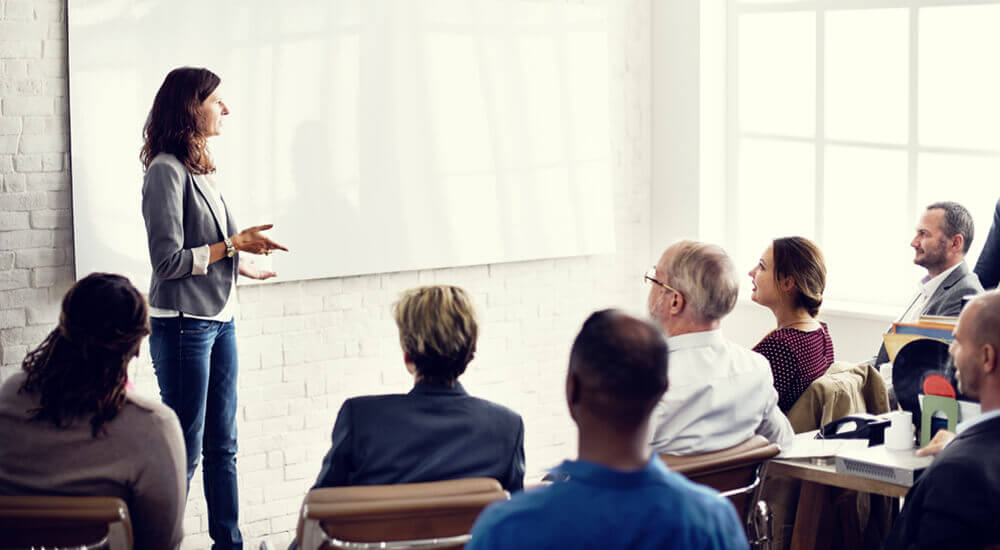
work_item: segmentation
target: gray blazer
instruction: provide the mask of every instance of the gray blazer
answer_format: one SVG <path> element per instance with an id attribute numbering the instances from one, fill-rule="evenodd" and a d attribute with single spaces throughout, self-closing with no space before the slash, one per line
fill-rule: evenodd
<path id="1" fill-rule="evenodd" d="M 153 270 L 149 293 L 149 303 L 153 306 L 200 316 L 213 316 L 221 311 L 229 295 L 238 266 L 238 257 L 222 259 L 209 265 L 205 276 L 192 276 L 193 258 L 192 249 L 207 244 L 217 243 L 238 232 L 231 216 L 227 216 L 227 212 L 217 212 L 210 197 L 209 183 L 190 173 L 174 155 L 161 153 L 153 159 L 145 174 L 142 192 L 142 210 L 147 233 L 149 254 Z"/>
<path id="2" fill-rule="evenodd" d="M 931 315 L 956 317 L 961 313 L 965 297 L 978 294 L 984 291 L 978 277 L 963 260 L 941 284 L 930 298 L 921 315 Z M 876 359 L 875 366 L 888 361 L 888 356 L 883 343 L 880 349 Z"/>

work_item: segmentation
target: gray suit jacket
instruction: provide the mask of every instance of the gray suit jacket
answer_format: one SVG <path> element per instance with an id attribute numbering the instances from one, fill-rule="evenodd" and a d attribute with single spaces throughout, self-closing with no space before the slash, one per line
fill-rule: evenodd
<path id="1" fill-rule="evenodd" d="M 147 234 L 149 253 L 153 270 L 149 293 L 150 305 L 200 316 L 213 316 L 221 311 L 229 295 L 238 266 L 238 257 L 222 259 L 209 265 L 205 276 L 192 276 L 193 258 L 192 249 L 203 245 L 216 243 L 238 232 L 232 218 L 225 212 L 216 212 L 207 183 L 190 173 L 174 155 L 162 153 L 155 157 L 146 172 L 142 192 L 142 208 Z"/>
<path id="2" fill-rule="evenodd" d="M 922 315 L 953 316 L 958 316 L 961 312 L 964 303 L 963 298 L 967 296 L 982 293 L 984 290 L 977 275 L 971 271 L 964 260 L 956 268 L 942 283 L 928 301 Z"/>
<path id="3" fill-rule="evenodd" d="M 955 269 L 942 283 L 930 298 L 921 315 L 949 316 L 955 317 L 959 315 L 964 304 L 964 297 L 981 293 L 983 289 L 978 277 L 963 260 Z M 884 345 L 880 347 L 876 360 L 875 365 L 889 361 Z"/>

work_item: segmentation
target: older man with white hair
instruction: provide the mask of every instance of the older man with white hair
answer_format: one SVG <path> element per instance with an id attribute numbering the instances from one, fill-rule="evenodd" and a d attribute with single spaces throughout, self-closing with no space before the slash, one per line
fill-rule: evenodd
<path id="1" fill-rule="evenodd" d="M 734 446 L 758 433 L 783 447 L 791 442 L 793 431 L 787 419 L 778 407 L 778 397 L 767 358 L 727 340 L 721 334 L 720 322 L 735 306 L 738 293 L 738 277 L 730 257 L 718 246 L 685 240 L 669 247 L 645 277 L 651 286 L 648 301 L 649 313 L 666 334 L 670 352 L 670 388 L 655 408 L 651 419 L 650 444 L 655 452 L 681 455 L 711 452 Z"/>

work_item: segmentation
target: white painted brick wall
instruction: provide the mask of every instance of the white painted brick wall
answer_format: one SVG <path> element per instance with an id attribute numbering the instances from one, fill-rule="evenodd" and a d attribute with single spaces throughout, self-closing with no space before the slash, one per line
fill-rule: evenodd
<path id="1" fill-rule="evenodd" d="M 419 284 L 446 283 L 462 285 L 473 294 L 482 320 L 479 350 L 462 381 L 473 394 L 505 404 L 524 416 L 529 479 L 537 479 L 545 468 L 575 454 L 575 431 L 563 401 L 563 379 L 572 338 L 588 313 L 610 305 L 641 313 L 644 295 L 639 276 L 652 261 L 649 252 L 651 57 L 650 0 L 608 0 L 612 36 L 610 41 L 612 177 L 614 181 L 617 255 L 575 258 L 352 277 L 240 288 L 239 350 L 240 358 L 239 462 L 242 526 L 250 548 L 266 537 L 281 547 L 292 538 L 300 500 L 314 479 L 329 443 L 329 433 L 342 400 L 355 395 L 407 391 L 413 382 L 405 373 L 389 306 L 402 290 Z M 16 371 L 27 350 L 37 345 L 55 324 L 61 297 L 74 279 L 69 167 L 65 0 L 0 0 L 0 381 Z M 194 479 L 185 522 L 185 548 L 208 548 L 207 523 L 199 473 Z M 158 394 L 146 349 L 132 367 L 132 378 L 141 393 Z"/>

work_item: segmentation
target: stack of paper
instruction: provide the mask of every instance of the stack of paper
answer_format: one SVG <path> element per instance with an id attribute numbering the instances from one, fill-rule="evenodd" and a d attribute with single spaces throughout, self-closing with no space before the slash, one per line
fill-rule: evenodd
<path id="1" fill-rule="evenodd" d="M 814 439 L 818 430 L 796 434 L 789 447 L 782 449 L 777 457 L 782 459 L 803 458 L 821 458 L 832 457 L 838 454 L 850 450 L 868 448 L 868 439 Z"/>

